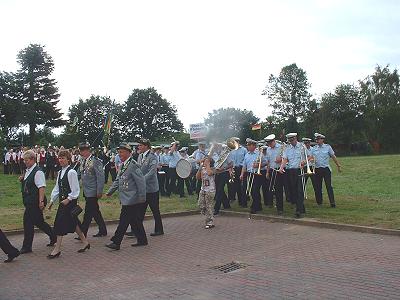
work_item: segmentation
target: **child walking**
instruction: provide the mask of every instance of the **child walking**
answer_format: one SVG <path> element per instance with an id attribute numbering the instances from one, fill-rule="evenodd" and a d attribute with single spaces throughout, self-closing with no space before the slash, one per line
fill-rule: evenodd
<path id="1" fill-rule="evenodd" d="M 214 218 L 213 213 L 215 190 L 215 169 L 213 168 L 214 162 L 212 158 L 206 157 L 203 162 L 202 162 L 198 171 L 196 174 L 196 179 L 202 181 L 201 189 L 199 195 L 198 203 L 201 213 L 206 216 L 206 221 L 205 219 L 206 224 L 205 228 L 208 229 L 215 227 L 213 220 Z"/>

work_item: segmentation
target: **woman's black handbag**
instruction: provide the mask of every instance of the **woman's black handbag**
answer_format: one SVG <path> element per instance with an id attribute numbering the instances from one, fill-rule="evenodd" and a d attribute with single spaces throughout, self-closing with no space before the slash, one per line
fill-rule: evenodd
<path id="1" fill-rule="evenodd" d="M 83 210 L 78 204 L 76 206 L 71 209 L 71 215 L 74 217 L 78 217 L 79 215 Z"/>

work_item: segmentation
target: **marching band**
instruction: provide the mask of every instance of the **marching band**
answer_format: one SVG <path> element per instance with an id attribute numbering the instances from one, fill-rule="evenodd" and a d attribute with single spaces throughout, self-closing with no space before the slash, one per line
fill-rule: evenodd
<path id="1" fill-rule="evenodd" d="M 330 207 L 336 207 L 333 191 L 329 161 L 332 157 L 340 173 L 341 167 L 331 146 L 325 143 L 325 136 L 319 133 L 314 134 L 315 144 L 311 147 L 312 139 L 304 137 L 300 142 L 296 133 L 288 133 L 285 142 L 278 141 L 273 133 L 258 142 L 247 137 L 244 148 L 237 137 L 230 138 L 224 143 L 213 142 L 207 150 L 207 142 L 198 141 L 198 148 L 189 156 L 187 147 L 180 147 L 180 142 L 175 140 L 169 145 L 152 147 L 148 139 L 140 139 L 137 149 L 126 143 L 121 144 L 116 155 L 107 149 L 97 152 L 86 142 L 79 144 L 79 149 L 69 149 L 49 147 L 47 151 L 42 148 L 18 150 L 17 155 L 12 151 L 6 153 L 5 158 L 10 162 L 4 170 L 8 173 L 23 173 L 20 177 L 23 187 L 23 198 L 27 213 L 36 212 L 39 221 L 27 221 L 33 219 L 25 214 L 24 219 L 25 241 L 21 250 L 17 251 L 9 243 L 4 235 L 0 235 L 0 245 L 10 261 L 20 254 L 32 252 L 33 227 L 37 226 L 50 236 L 50 246 L 57 245 L 48 257 L 55 258 L 60 255 L 61 237 L 67 233 L 75 231 L 79 234 L 79 239 L 86 245 L 78 253 L 90 249 L 90 245 L 86 240 L 88 228 L 93 217 L 99 225 L 99 232 L 92 237 L 107 236 L 107 230 L 97 201 L 102 197 L 104 184 L 108 182 L 108 175 L 111 174 L 113 184 L 105 194 L 108 197 L 118 189 L 121 206 L 121 213 L 119 226 L 107 247 L 114 250 L 119 250 L 124 235 L 136 236 L 138 242 L 132 246 L 145 246 L 148 242 L 143 226 L 144 215 L 148 205 L 152 211 L 155 221 L 155 228 L 151 236 L 164 235 L 159 206 L 159 195 L 170 197 L 172 193 L 185 197 L 184 188 L 185 184 L 189 195 L 196 192 L 200 209 L 206 217 L 206 229 L 214 227 L 214 216 L 218 215 L 222 205 L 226 209 L 231 208 L 231 203 L 237 199 L 239 207 L 246 208 L 251 200 L 250 213 L 254 214 L 262 210 L 262 203 L 268 207 L 274 207 L 274 199 L 278 215 L 283 215 L 285 197 L 295 210 L 294 216 L 300 219 L 306 212 L 304 201 L 307 197 L 307 179 L 311 179 L 317 205 L 321 206 L 323 202 L 322 189 L 322 182 L 325 182 Z M 67 164 L 71 174 L 75 174 L 76 196 L 60 196 L 60 204 L 56 227 L 61 233 L 54 232 L 43 219 L 44 195 L 45 180 L 49 177 L 60 179 L 64 168 L 61 157 L 69 157 Z M 76 216 L 83 210 L 75 203 L 79 193 L 79 180 L 81 180 L 86 204 L 83 225 L 79 221 Z M 35 176 L 30 185 L 26 183 L 31 167 L 35 167 Z M 60 217 L 66 204 L 70 205 L 71 213 L 63 214 L 70 219 Z M 132 229 L 131 234 L 125 231 L 130 224 Z M 25 164 L 19 164 L 19 157 L 24 159 Z M 77 211 L 71 220 L 72 211 Z"/>

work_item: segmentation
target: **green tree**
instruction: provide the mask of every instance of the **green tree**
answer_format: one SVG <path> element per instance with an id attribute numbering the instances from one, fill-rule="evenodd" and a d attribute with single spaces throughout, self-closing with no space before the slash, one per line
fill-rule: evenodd
<path id="1" fill-rule="evenodd" d="M 234 136 L 236 136 L 240 138 L 242 142 L 248 137 L 254 137 L 255 133 L 251 129 L 251 125 L 256 124 L 259 120 L 253 113 L 252 111 L 238 109 L 229 107 L 230 108 L 221 108 L 209 113 L 207 118 L 205 120 L 205 124 L 208 126 L 209 130 L 208 138 L 214 140 L 222 141 Z M 261 137 L 257 136 L 255 138 L 259 139 Z"/>
<path id="2" fill-rule="evenodd" d="M 363 110 L 364 115 L 367 135 L 370 142 L 373 146 L 375 152 L 379 152 L 380 148 L 386 149 L 388 151 L 400 151 L 400 144 L 397 139 L 400 133 L 400 81 L 397 69 L 391 71 L 389 66 L 382 67 L 377 66 L 374 74 L 368 76 L 365 80 L 360 81 L 361 91 L 364 103 Z"/>
<path id="3" fill-rule="evenodd" d="M 277 76 L 271 74 L 269 78 L 268 83 L 262 94 L 266 96 L 269 104 L 273 109 L 273 115 L 274 115 L 286 122 L 286 131 L 299 131 L 299 123 L 303 122 L 306 116 L 307 107 L 312 95 L 309 92 L 310 85 L 308 81 L 306 72 L 295 64 L 291 64 L 282 68 L 281 73 Z"/>
<path id="4" fill-rule="evenodd" d="M 46 146 L 46 147 L 50 144 L 54 145 L 54 144 L 56 140 L 56 135 L 52 132 L 50 128 L 44 127 L 42 128 L 37 130 L 36 136 L 37 144 L 39 145 Z"/>
<path id="5" fill-rule="evenodd" d="M 4 72 L 0 72 L 0 127 L 4 137 L 5 142 L 9 142 L 15 137 L 21 121 L 22 115 L 22 105 L 21 101 L 17 98 L 17 90 L 15 78 L 15 74 Z"/>
<path id="6" fill-rule="evenodd" d="M 266 137 L 267 135 L 274 134 L 276 135 L 276 139 L 283 141 L 287 140 L 286 139 L 285 135 L 286 131 L 285 132 L 286 123 L 280 119 L 276 116 L 270 115 L 272 116 L 268 116 L 262 124 L 263 137 Z"/>
<path id="7" fill-rule="evenodd" d="M 157 139 L 161 140 L 183 130 L 183 126 L 177 115 L 177 111 L 175 106 L 171 105 L 168 100 L 164 99 L 161 94 L 159 94 L 155 88 L 151 87 L 146 89 L 134 89 L 133 91 L 124 104 L 121 116 L 121 125 L 124 129 L 120 131 L 122 136 L 126 141 L 133 141 L 140 137 L 144 137 L 153 140 Z"/>
<path id="8" fill-rule="evenodd" d="M 62 114 L 57 106 L 59 97 L 58 88 L 55 80 L 50 77 L 54 69 L 54 65 L 52 57 L 44 50 L 44 46 L 36 44 L 32 44 L 20 51 L 17 57 L 20 68 L 17 74 L 18 90 L 20 98 L 23 104 L 23 123 L 29 125 L 30 144 L 35 144 L 35 139 L 36 129 L 38 125 L 44 125 L 47 127 L 57 127 L 61 126 L 65 123 L 62 119 Z"/>
<path id="9" fill-rule="evenodd" d="M 72 105 L 69 109 L 67 125 L 63 136 L 59 143 L 69 144 L 74 141 L 76 146 L 76 144 L 81 141 L 87 141 L 95 147 L 104 145 L 103 141 L 104 129 L 104 123 L 106 116 L 113 115 L 111 130 L 112 143 L 120 143 L 120 134 L 118 125 L 119 117 L 122 111 L 121 105 L 117 104 L 110 97 L 93 95 L 86 99 L 80 99 L 78 103 Z"/>
<path id="10" fill-rule="evenodd" d="M 315 99 L 311 99 L 306 107 L 305 115 L 304 120 L 302 124 L 302 132 L 303 136 L 310 137 L 312 138 L 314 133 L 323 131 L 321 127 L 322 122 L 321 109 L 321 104 Z"/>
<path id="11" fill-rule="evenodd" d="M 361 111 L 361 107 L 362 103 L 359 89 L 353 85 L 347 84 L 341 84 L 336 87 L 334 93 L 327 93 L 322 96 L 321 103 L 321 131 L 325 133 L 329 138 L 330 140 L 334 140 L 335 142 L 347 145 L 349 152 L 351 143 L 360 139 L 363 128 L 363 117 Z"/>

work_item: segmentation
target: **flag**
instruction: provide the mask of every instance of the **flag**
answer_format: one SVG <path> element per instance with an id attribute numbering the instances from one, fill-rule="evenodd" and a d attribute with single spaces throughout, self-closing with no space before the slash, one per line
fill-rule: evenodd
<path id="1" fill-rule="evenodd" d="M 251 128 L 253 131 L 257 130 L 261 130 L 261 124 L 255 124 L 254 125 L 253 124 Z"/>
<path id="2" fill-rule="evenodd" d="M 106 116 L 104 121 L 103 130 L 104 128 L 104 133 L 109 135 L 111 130 L 112 115 L 110 114 Z"/>
<path id="3" fill-rule="evenodd" d="M 76 115 L 75 117 L 72 124 L 72 128 L 75 128 L 75 133 L 78 132 L 78 118 Z"/>

